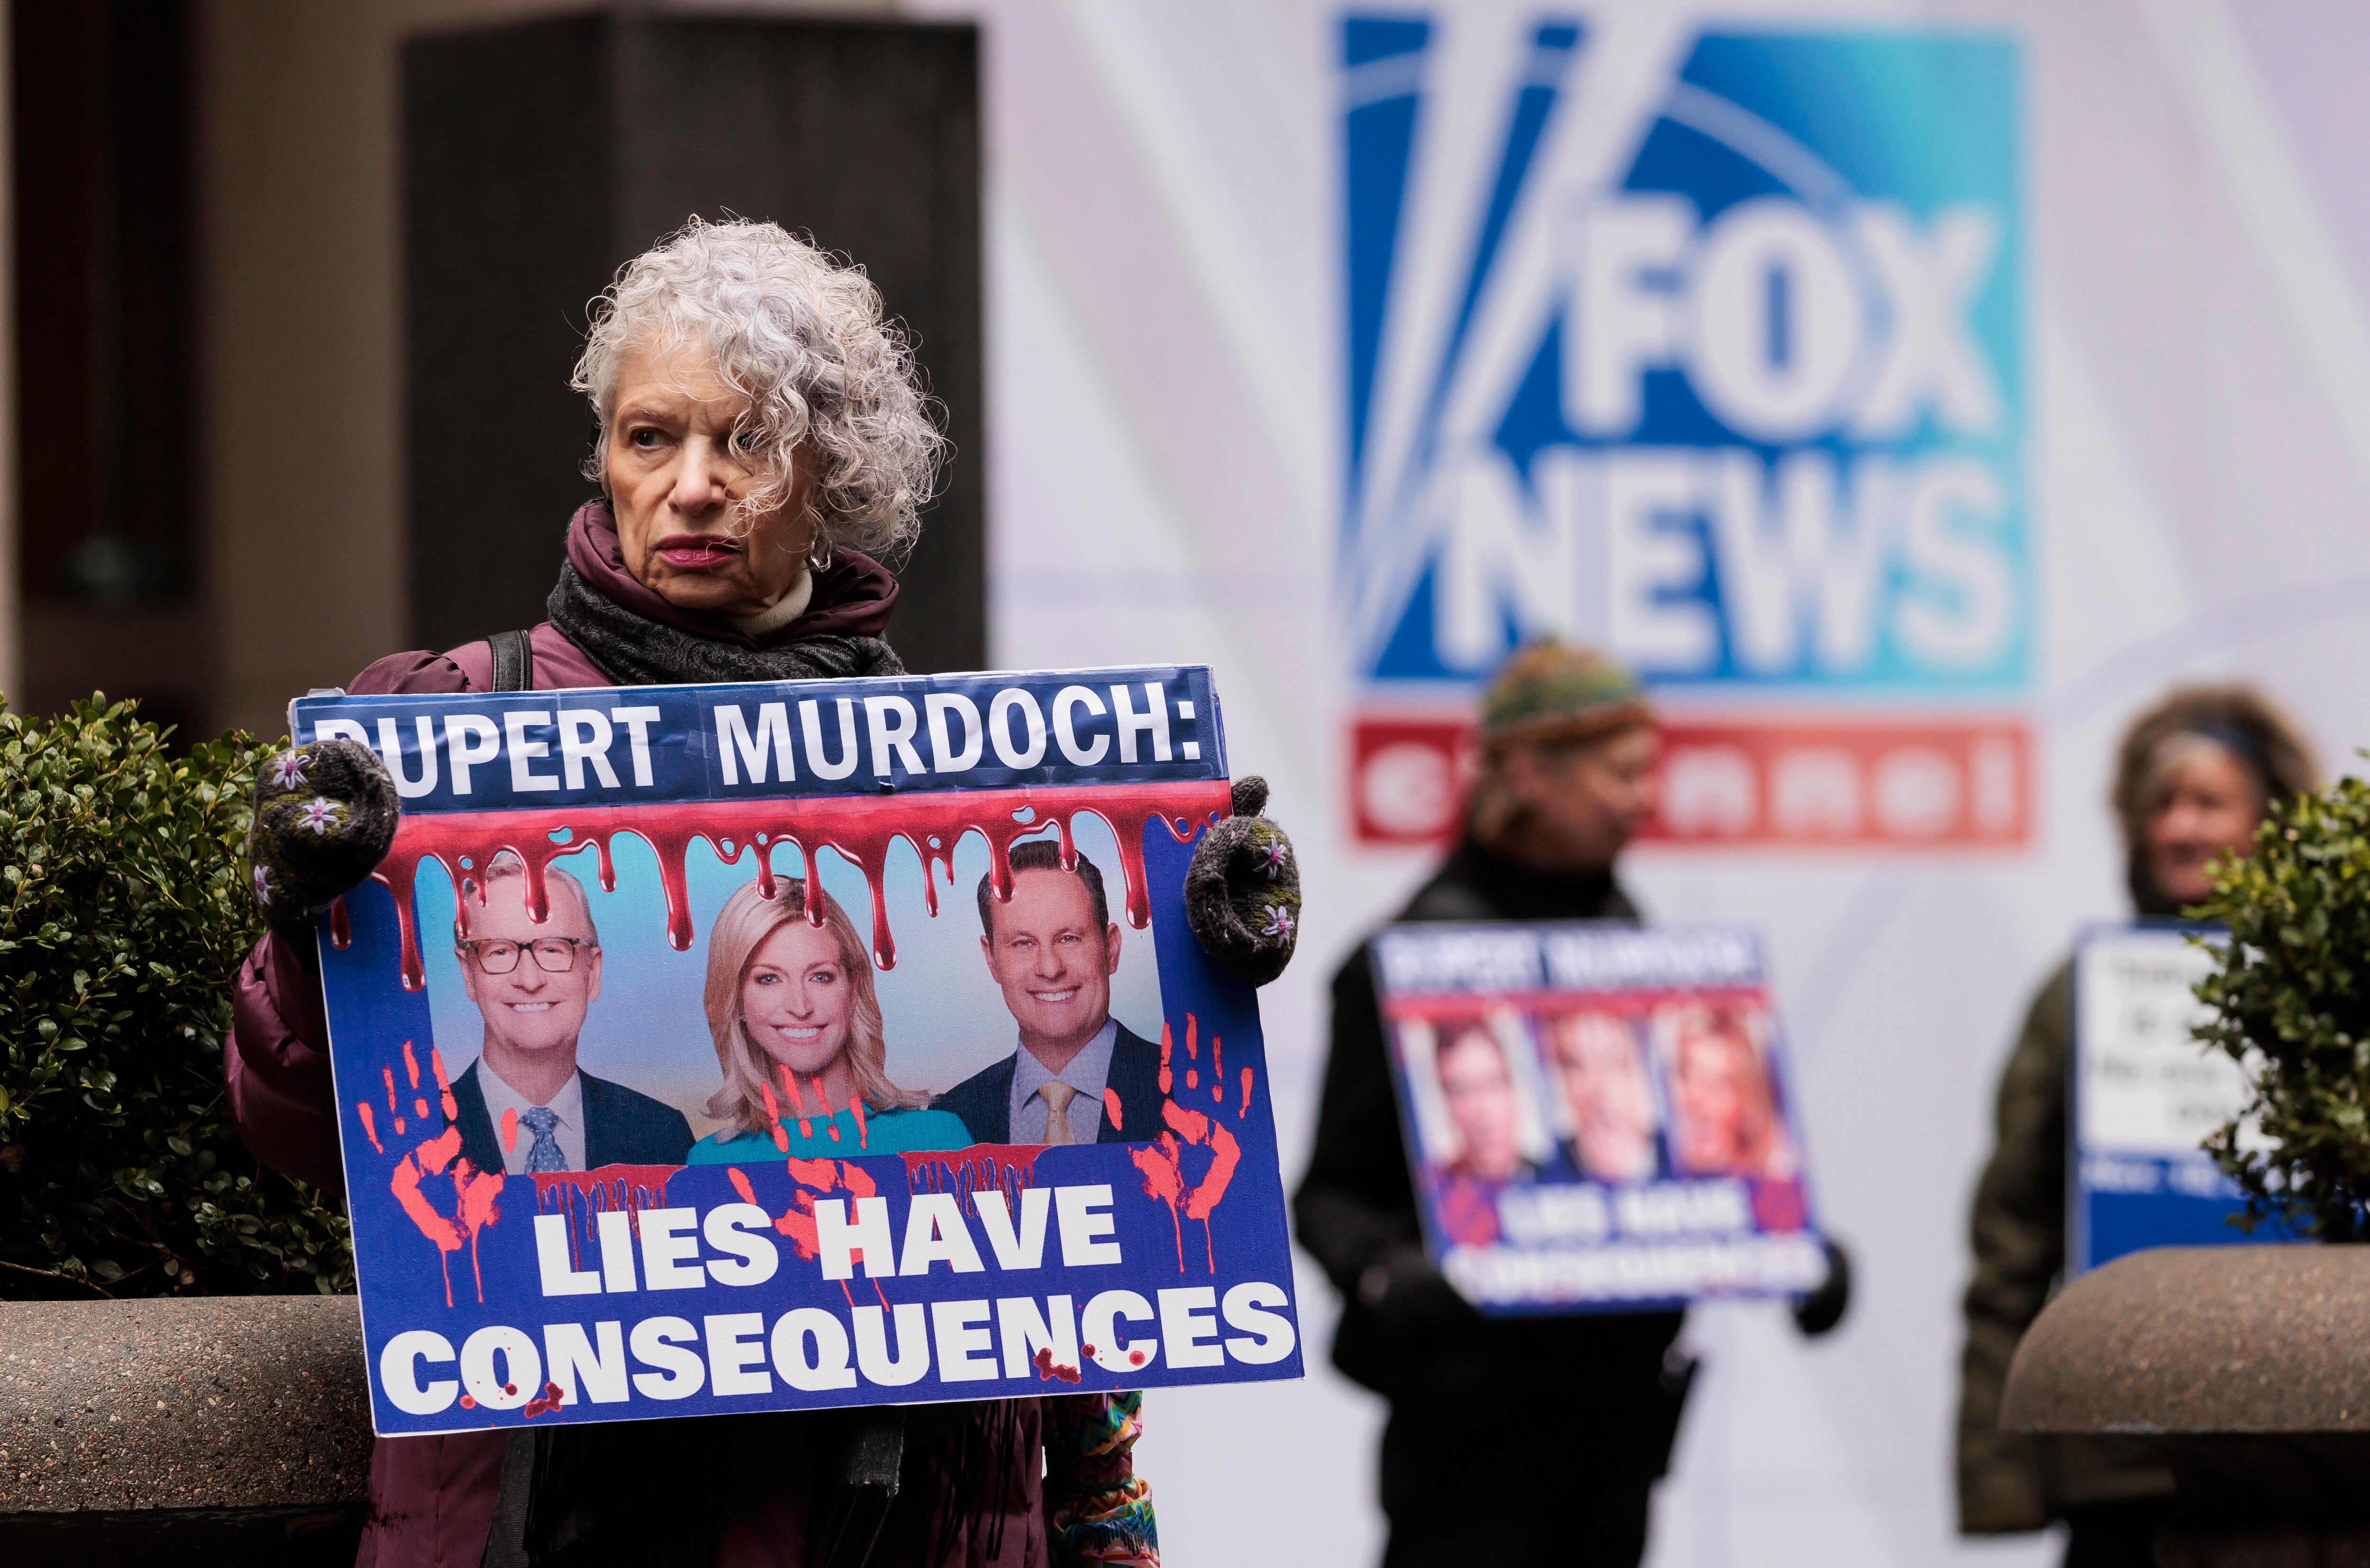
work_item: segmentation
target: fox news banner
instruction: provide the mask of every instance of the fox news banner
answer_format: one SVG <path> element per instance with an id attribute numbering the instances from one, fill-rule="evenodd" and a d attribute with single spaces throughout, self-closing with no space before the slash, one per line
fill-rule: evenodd
<path id="1" fill-rule="evenodd" d="M 1670 58 L 1621 52 L 1625 25 L 1558 14 L 1357 9 L 1340 23 L 1346 477 L 1339 561 L 1355 700 L 1350 736 L 1353 833 L 1368 846 L 1431 845 L 1453 837 L 1470 764 L 1474 689 L 1523 638 L 1550 634 L 1605 648 L 1653 687 L 1664 724 L 1663 789 L 1647 836 L 1676 844 L 2024 847 L 2032 836 L 2030 694 L 2037 619 L 2026 432 L 2026 294 L 2019 48 L 2010 35 L 1965 29 L 1726 24 L 1673 34 Z"/>
<path id="2" fill-rule="evenodd" d="M 2249 1095 L 2240 1064 L 2194 1038 L 2193 1030 L 2208 1017 L 2194 989 L 2217 963 L 2212 949 L 2227 939 L 2218 928 L 2159 925 L 2090 928 L 2077 942 L 2075 977 L 2075 1037 L 2070 1086 L 2075 1170 L 2069 1220 L 2073 1273 L 2083 1273 L 2129 1252 L 2157 1246 L 2192 1246 L 2287 1239 L 2281 1228 L 2268 1223 L 2250 1234 L 2233 1223 L 2247 1207 L 2238 1191 L 2201 1146 L 2205 1137 L 2239 1116 Z M 2261 1139 L 2241 1122 L 2240 1147 L 2261 1147 Z"/>
<path id="3" fill-rule="evenodd" d="M 404 799 L 394 850 L 323 924 L 320 950 L 376 1430 L 393 1434 L 1292 1378 L 1302 1370 L 1270 1090 L 1254 992 L 1206 963 L 1187 925 L 1180 887 L 1193 842 L 1230 802 L 1218 696 L 1199 667 L 488 695 L 308 698 L 291 709 L 299 740 L 348 736 L 380 751 Z M 1021 1104 L 1049 1076 L 1020 1045 L 1031 1031 L 1092 1034 L 1073 1064 L 1105 1062 L 1103 1091 Z M 539 1083 L 547 1106 L 493 1072 L 494 1060 Z"/>
<path id="4" fill-rule="evenodd" d="M 1426 1237 L 1433 1260 L 1458 1291 L 1491 1316 L 1634 1309 L 1712 1297 L 1794 1296 L 1818 1287 L 1828 1271 L 1810 1205 L 1801 1139 L 1789 1113 L 1782 1053 L 1756 937 L 1730 928 L 1665 928 L 1570 923 L 1394 926 L 1375 940 L 1376 974 Z"/>

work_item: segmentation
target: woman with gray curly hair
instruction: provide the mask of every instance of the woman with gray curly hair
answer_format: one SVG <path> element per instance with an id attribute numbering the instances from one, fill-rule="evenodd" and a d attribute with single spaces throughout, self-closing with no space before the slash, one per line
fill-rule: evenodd
<path id="1" fill-rule="evenodd" d="M 600 303 L 572 384 L 591 398 L 599 433 L 585 472 L 605 493 L 578 513 L 541 639 L 565 638 L 616 684 L 895 674 L 903 668 L 879 635 L 896 586 L 875 558 L 901 559 L 917 535 L 946 444 L 930 420 L 907 344 L 869 281 L 771 224 L 693 222 L 667 243 L 629 263 Z"/>
<path id="2" fill-rule="evenodd" d="M 545 623 L 445 651 L 398 653 L 373 663 L 346 688 L 362 695 L 887 676 L 903 668 L 882 635 L 898 587 L 886 566 L 911 546 L 945 453 L 905 340 L 868 278 L 769 223 L 696 221 L 624 268 L 598 304 L 573 384 L 590 398 L 600 432 L 586 472 L 602 492 L 574 513 Z M 685 1568 L 944 1563 L 1157 1562 L 1148 1495 L 1128 1469 L 1138 1397 L 1126 1393 L 554 1429 L 537 1446 L 492 1433 L 382 1439 L 374 1456 L 362 1564 L 675 1564 Z M 313 931 L 319 912 L 368 874 L 391 845 L 398 803 L 382 763 L 366 746 L 334 740 L 297 748 L 261 769 L 250 849 L 255 891 L 272 929 L 240 970 L 225 1067 L 231 1104 L 249 1147 L 276 1168 L 335 1193 L 342 1186 Z M 1240 817 L 1208 835 L 1193 870 L 1208 885 L 1191 917 L 1217 957 L 1271 978 L 1290 953 L 1291 939 L 1246 938 L 1238 910 L 1278 886 L 1252 868 L 1289 862 L 1288 847 L 1247 798 Z M 299 806 L 326 797 L 337 809 L 299 818 Z"/>

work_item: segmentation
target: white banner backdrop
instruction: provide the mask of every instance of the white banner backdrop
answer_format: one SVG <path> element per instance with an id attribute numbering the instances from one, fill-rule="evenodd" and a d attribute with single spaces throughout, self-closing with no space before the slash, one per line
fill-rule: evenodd
<path id="1" fill-rule="evenodd" d="M 1697 1309 L 1688 1335 L 1706 1361 L 1664 1488 L 1651 1562 L 1694 1568 L 2042 1562 L 2043 1539 L 1970 1543 L 1955 1538 L 1950 1501 L 1966 1211 L 2010 1033 L 2031 992 L 2084 922 L 2122 912 L 2119 855 L 2104 803 L 2110 750 L 2124 718 L 2188 675 L 2256 678 L 2305 719 L 2330 758 L 2370 736 L 2370 16 L 2349 3 L 1438 5 L 1395 13 L 1426 24 L 1361 62 L 1344 17 L 1368 9 L 1250 0 L 1008 0 L 908 7 L 984 27 L 995 661 L 1008 667 L 1204 660 L 1216 667 L 1237 767 L 1264 773 L 1304 854 L 1308 923 L 1295 970 L 1266 994 L 1288 1176 L 1305 1161 L 1325 1045 L 1326 981 L 1432 863 L 1423 849 L 1362 845 L 1353 816 L 1353 722 L 1382 700 L 1437 721 L 1492 628 L 1467 616 L 1429 682 L 1394 680 L 1344 549 L 1345 517 L 1373 518 L 1352 439 L 1386 404 L 1407 342 L 1438 330 L 1525 86 L 1561 95 L 1542 110 L 1540 174 L 1506 220 L 1510 256 L 1538 193 L 1616 183 L 1658 116 L 1719 120 L 1705 37 L 1973 42 L 2007 60 L 2008 152 L 1972 152 L 1879 58 L 1854 88 L 1923 128 L 1894 190 L 1847 170 L 1838 201 L 1894 205 L 2000 400 L 1944 407 L 1943 371 L 1928 369 L 1924 425 L 1898 451 L 1964 439 L 2004 476 L 1996 502 L 1963 507 L 1943 533 L 1990 543 L 2013 626 L 1951 668 L 1907 669 L 1882 640 L 1754 666 L 1500 582 L 1513 630 L 1562 617 L 1652 666 L 1674 715 L 1782 745 L 1787 714 L 1812 725 L 1904 722 L 1939 734 L 1971 715 L 2001 721 L 2029 747 L 2016 810 L 1934 847 L 1867 832 L 1840 848 L 1738 829 L 1742 843 L 1656 843 L 1633 852 L 1624 874 L 1653 917 L 1751 924 L 1766 933 L 1787 1019 L 1824 1216 L 1859 1262 L 1853 1316 L 1830 1341 L 1801 1343 L 1770 1306 Z M 1379 1404 L 1323 1366 L 1330 1322 L 1305 1325 L 1317 1370 L 1305 1384 L 1166 1393 L 1149 1400 L 1143 1470 L 1154 1480 L 1168 1561 L 1356 1564 L 1375 1560 L 1383 1524 L 1372 1500 Z M 1369 413 L 1355 407 L 1349 115 L 1393 96 L 1417 97 L 1392 310 Z M 1784 378 L 1698 387 L 1730 429 L 1763 420 L 1756 449 L 1851 452 L 1787 402 Z M 1996 185 L 1986 276 L 1950 294 L 1941 220 L 1960 176 Z M 1966 610 L 1976 579 L 1917 586 L 1916 560 L 1881 579 L 1937 613 Z M 1771 349 L 1769 363 L 1825 364 L 1818 340 Z M 1737 609 L 1715 602 L 1713 628 L 1731 649 Z"/>

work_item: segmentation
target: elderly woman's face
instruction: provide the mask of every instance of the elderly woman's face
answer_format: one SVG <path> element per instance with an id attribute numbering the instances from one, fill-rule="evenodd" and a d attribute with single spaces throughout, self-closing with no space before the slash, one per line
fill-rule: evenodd
<path id="1" fill-rule="evenodd" d="M 707 353 L 686 347 L 634 352 L 622 362 L 610 424 L 604 473 L 625 563 L 632 577 L 675 605 L 728 616 L 750 616 L 770 608 L 799 581 L 811 538 L 804 503 L 808 487 L 801 474 L 788 503 L 776 512 L 743 520 L 734 503 L 764 480 L 735 446 L 732 426 L 748 404 L 719 379 Z"/>
<path id="2" fill-rule="evenodd" d="M 2163 894 L 2180 905 L 2199 904 L 2211 894 L 2210 867 L 2224 855 L 2246 855 L 2264 808 L 2253 775 L 2245 764 L 2225 747 L 2204 737 L 2193 737 L 2167 765 L 2146 825 L 2146 848 L 2153 878 Z"/>

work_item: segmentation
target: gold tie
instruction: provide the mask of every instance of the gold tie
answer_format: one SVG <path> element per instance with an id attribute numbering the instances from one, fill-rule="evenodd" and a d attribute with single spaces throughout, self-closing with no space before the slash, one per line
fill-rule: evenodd
<path id="1" fill-rule="evenodd" d="M 1057 1080 L 1041 1086 L 1038 1092 L 1047 1105 L 1045 1142 L 1049 1145 L 1068 1145 L 1074 1140 L 1065 1109 L 1077 1091 L 1072 1087 Z"/>

